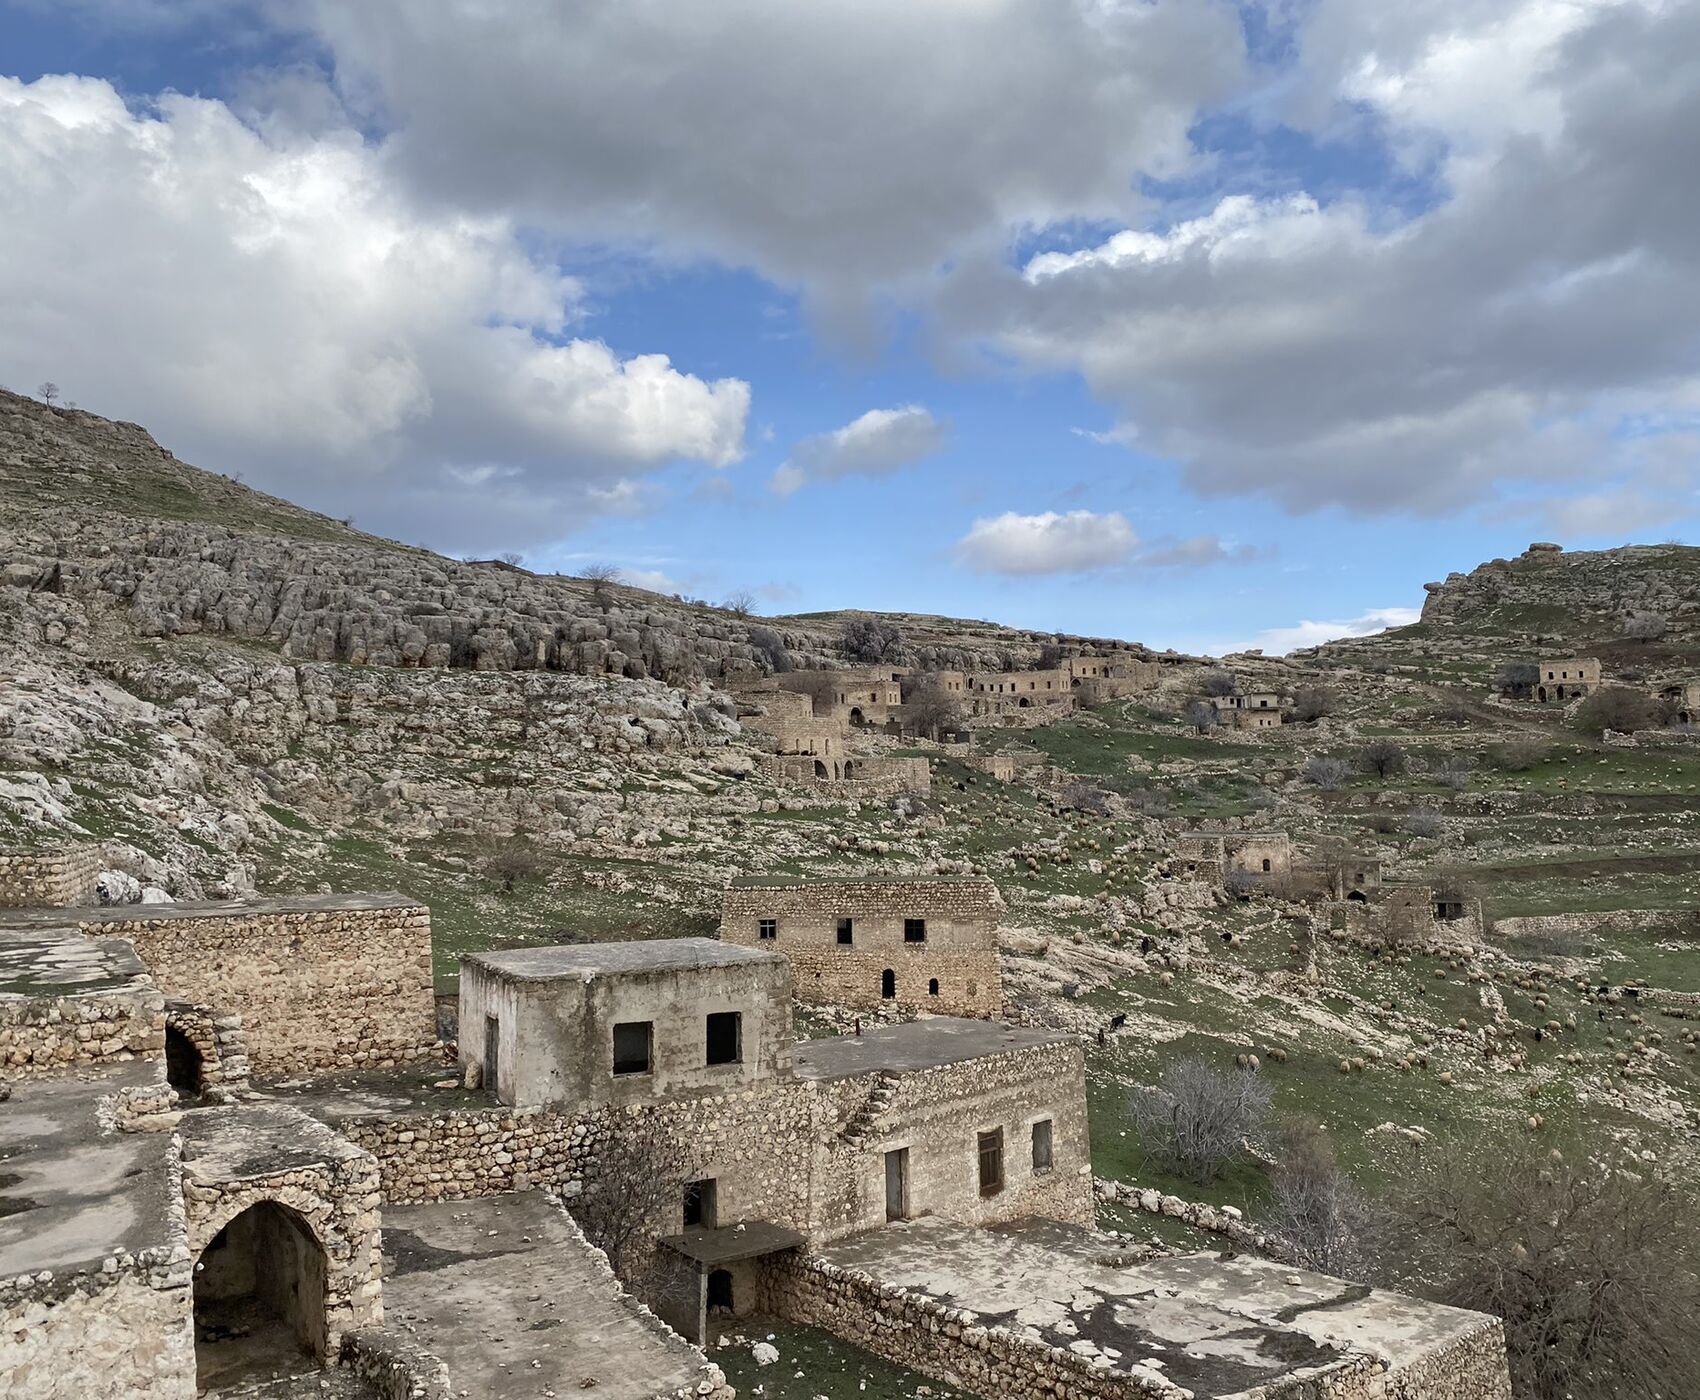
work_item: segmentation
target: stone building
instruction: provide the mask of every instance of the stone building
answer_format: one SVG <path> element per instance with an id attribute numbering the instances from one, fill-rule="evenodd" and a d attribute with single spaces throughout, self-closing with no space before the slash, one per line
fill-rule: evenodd
<path id="1" fill-rule="evenodd" d="M 904 792 L 923 794 L 930 790 L 930 768 L 924 758 L 850 753 L 846 743 L 850 725 L 843 711 L 830 708 L 823 716 L 809 694 L 784 688 L 777 682 L 790 677 L 767 678 L 739 689 L 739 721 L 745 728 L 771 737 L 775 752 L 761 756 L 763 772 L 780 781 L 805 786 L 841 788 L 870 795 Z"/>
<path id="2" fill-rule="evenodd" d="M 383 1400 L 509 1394 L 595 1393 L 607 1400 L 734 1400 L 720 1370 L 687 1341 L 749 1311 L 808 1321 L 981 1395 L 1066 1393 L 1117 1400 L 1180 1400 L 1186 1392 L 1140 1358 L 1161 1352 L 1189 1383 L 1205 1350 L 1218 1397 L 1324 1393 L 1332 1400 L 1507 1400 L 1497 1321 L 1283 1270 L 1196 1254 L 1129 1269 L 1095 1233 L 1083 1046 L 1072 1035 L 941 1016 L 832 1039 L 793 1042 L 790 962 L 775 951 L 696 939 L 536 948 L 480 954 L 463 962 L 459 1047 L 355 1059 L 339 1026 L 289 1032 L 281 1019 L 335 1020 L 318 979 L 259 967 L 257 948 L 330 962 L 365 989 L 351 1007 L 374 1028 L 410 1026 L 419 1008 L 408 978 L 364 976 L 336 934 L 317 947 L 305 916 L 323 913 L 325 929 L 373 924 L 373 973 L 391 964 L 404 932 L 429 960 L 429 924 L 387 895 L 302 906 L 262 900 L 165 924 L 214 956 L 234 946 L 255 988 L 228 981 L 273 1029 L 265 1071 L 216 1095 L 171 1079 L 172 996 L 128 939 L 107 936 L 92 909 L 30 909 L 0 914 L 0 1063 L 8 1096 L 0 1124 L 0 1394 L 28 1400 L 178 1400 L 330 1393 Z M 644 1182 L 634 1271 L 656 1311 L 639 1306 L 561 1205 L 633 1178 Z M 1044 1290 L 1060 1278 L 1117 1301 L 1100 1350 Z M 1049 1320 L 1041 1327 L 996 1326 L 991 1293 L 1014 1287 Z M 227 1036 L 242 1015 L 195 1003 Z M 138 937 L 159 930 L 128 911 Z M 623 1158 L 646 1176 L 612 1175 Z"/>
<path id="3" fill-rule="evenodd" d="M 1265 887 L 1278 893 L 1291 889 L 1294 875 L 1291 839 L 1285 831 L 1211 833 L 1194 831 L 1176 837 L 1171 864 L 1175 872 L 1215 884 L 1252 888 Z"/>
<path id="4" fill-rule="evenodd" d="M 1661 690 L 1661 696 L 1672 705 L 1671 723 L 1681 725 L 1694 725 L 1700 715 L 1700 681 L 1689 680 L 1668 685 Z"/>
<path id="5" fill-rule="evenodd" d="M 799 1000 L 855 1007 L 890 1005 L 951 1015 L 996 1016 L 1002 1009 L 1001 977 L 996 949 L 998 924 L 1005 906 L 993 881 L 983 876 L 956 877 L 865 877 L 854 879 L 735 878 L 724 892 L 720 936 L 725 942 L 784 954 L 794 969 Z"/>
<path id="6" fill-rule="evenodd" d="M 1278 728 L 1283 724 L 1283 707 L 1292 702 L 1276 692 L 1255 691 L 1214 698 L 1212 702 L 1223 726 L 1241 730 L 1256 730 Z"/>
<path id="7" fill-rule="evenodd" d="M 1539 675 L 1532 696 L 1538 703 L 1565 702 L 1584 697 L 1602 684 L 1602 665 L 1596 657 L 1570 657 L 1541 658 L 1538 664 Z"/>

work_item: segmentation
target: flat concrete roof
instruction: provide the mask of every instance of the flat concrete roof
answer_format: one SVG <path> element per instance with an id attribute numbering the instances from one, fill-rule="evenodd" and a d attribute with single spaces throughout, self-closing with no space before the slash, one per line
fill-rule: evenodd
<path id="1" fill-rule="evenodd" d="M 351 1141 L 290 1104 L 258 1100 L 232 1106 L 211 1108 L 185 1114 L 181 1122 L 184 1176 L 210 1182 L 230 1182 L 263 1177 L 358 1156 L 361 1150 Z"/>
<path id="2" fill-rule="evenodd" d="M 870 874 L 857 876 L 802 877 L 768 876 L 737 876 L 728 881 L 731 888 L 821 888 L 846 885 L 937 886 L 967 885 L 982 886 L 995 883 L 988 876 L 978 875 L 943 876 L 911 876 L 888 874 Z"/>
<path id="3" fill-rule="evenodd" d="M 585 981 L 604 976 L 741 965 L 784 964 L 787 960 L 775 953 L 703 938 L 669 939 L 527 947 L 491 951 L 465 956 L 461 962 L 507 979 L 538 982 L 562 979 Z"/>
<path id="4" fill-rule="evenodd" d="M 0 1109 L 0 1278 L 44 1270 L 73 1271 L 94 1268 L 108 1255 L 171 1244 L 167 1235 L 170 1133 L 114 1133 L 102 1128 L 98 1101 L 123 1089 L 155 1083 L 162 1070 L 158 1062 L 138 1061 L 107 1066 L 97 1072 L 73 1071 L 13 1080 L 11 1097 Z"/>
<path id="5" fill-rule="evenodd" d="M 385 1332 L 403 1333 L 445 1362 L 453 1393 L 494 1398 L 574 1395 L 591 1391 L 601 1400 L 653 1400 L 653 1396 L 693 1392 L 705 1376 L 705 1358 L 651 1317 L 642 1316 L 544 1193 L 533 1191 L 460 1201 L 383 1208 Z"/>
<path id="6" fill-rule="evenodd" d="M 160 922 L 211 917 L 235 917 L 393 909 L 426 909 L 425 905 L 395 891 L 345 894 L 273 896 L 231 900 L 180 901 L 71 907 L 0 909 L 0 928 L 26 929 L 52 927 L 75 928 L 84 923 Z"/>
<path id="7" fill-rule="evenodd" d="M 659 1243 L 696 1262 L 710 1266 L 743 1260 L 802 1246 L 806 1243 L 805 1237 L 794 1230 L 766 1221 L 751 1221 L 721 1228 L 694 1228 L 676 1236 L 663 1237 Z"/>
<path id="8" fill-rule="evenodd" d="M 90 939 L 79 932 L 74 923 L 62 926 L 18 929 L 0 928 L 0 999 L 85 996 L 124 990 L 148 979 L 148 971 L 129 943 L 118 939 Z"/>
<path id="9" fill-rule="evenodd" d="M 910 1022 L 872 1027 L 860 1035 L 801 1041 L 793 1047 L 793 1064 L 797 1077 L 815 1080 L 844 1078 L 876 1071 L 896 1073 L 912 1072 L 1032 1047 L 1062 1043 L 1074 1038 L 1066 1034 L 978 1019 L 946 1017 L 927 1017 Z"/>
<path id="10" fill-rule="evenodd" d="M 829 1262 L 866 1273 L 882 1284 L 906 1288 L 972 1314 L 981 1325 L 1000 1325 L 1053 1347 L 1107 1363 L 1114 1372 L 1137 1373 L 1148 1360 L 1158 1361 L 1161 1374 L 1202 1400 L 1234 1400 L 1287 1377 L 1327 1370 L 1359 1352 L 1375 1356 L 1397 1371 L 1447 1343 L 1494 1324 L 1494 1319 L 1247 1256 L 1194 1254 L 1125 1265 L 1110 1243 L 1079 1227 L 1039 1219 L 983 1230 L 928 1216 L 829 1244 L 818 1251 Z"/>

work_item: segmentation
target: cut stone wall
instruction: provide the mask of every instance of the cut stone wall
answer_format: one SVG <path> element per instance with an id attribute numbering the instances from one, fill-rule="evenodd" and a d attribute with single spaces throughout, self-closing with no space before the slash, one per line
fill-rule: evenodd
<path id="1" fill-rule="evenodd" d="M 72 846 L 53 850 L 0 853 L 0 908 L 60 907 L 90 905 L 97 903 L 96 882 L 103 865 L 96 846 Z"/>
<path id="2" fill-rule="evenodd" d="M 1001 971 L 996 952 L 997 924 L 1005 906 L 994 884 L 981 876 L 964 879 L 764 882 L 732 885 L 724 893 L 720 934 L 723 941 L 780 952 L 791 960 L 799 1001 L 869 1008 L 889 1004 L 941 1014 L 993 1017 L 1002 1009 Z M 905 942 L 904 920 L 923 917 L 927 924 L 925 942 Z M 852 944 L 837 943 L 838 919 L 852 919 Z M 763 918 L 777 921 L 776 937 L 768 941 L 759 937 Z M 894 996 L 884 996 L 884 973 L 894 973 Z"/>
<path id="3" fill-rule="evenodd" d="M 166 1019 L 164 997 L 143 976 L 131 987 L 82 995 L 0 996 L 0 1081 L 59 1070 L 163 1056 Z"/>
<path id="4" fill-rule="evenodd" d="M 84 932 L 128 939 L 166 994 L 241 1017 L 246 1033 L 249 1064 L 256 1076 L 340 1068 L 376 1068 L 437 1057 L 429 911 L 422 905 L 396 897 L 359 898 L 250 901 L 222 904 L 122 906 L 83 920 Z"/>

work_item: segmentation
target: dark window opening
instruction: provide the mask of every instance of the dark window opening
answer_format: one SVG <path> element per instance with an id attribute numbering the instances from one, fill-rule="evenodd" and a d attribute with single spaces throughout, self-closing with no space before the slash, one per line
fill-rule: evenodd
<path id="1" fill-rule="evenodd" d="M 853 919 L 846 917 L 838 919 L 836 923 L 836 944 L 848 946 L 853 944 Z"/>
<path id="2" fill-rule="evenodd" d="M 484 1059 L 481 1071 L 481 1081 L 484 1087 L 494 1093 L 499 1093 L 499 1059 L 500 1025 L 499 1018 L 487 1015 L 485 1019 L 484 1038 Z"/>
<path id="3" fill-rule="evenodd" d="M 686 1183 L 683 1195 L 683 1226 L 688 1229 L 698 1227 L 712 1229 L 717 1227 L 717 1193 L 716 1180 L 711 1178 Z"/>
<path id="4" fill-rule="evenodd" d="M 777 920 L 772 918 L 758 920 L 758 936 L 760 940 L 769 941 L 776 939 L 777 935 Z"/>
<path id="5" fill-rule="evenodd" d="M 1270 872 L 1272 868 L 1270 859 L 1262 859 L 1261 865 L 1262 871 L 1266 873 Z"/>
<path id="6" fill-rule="evenodd" d="M 935 997 L 939 995 L 939 980 L 936 978 L 931 978 L 928 984 L 928 992 L 929 996 Z"/>
<path id="7" fill-rule="evenodd" d="M 926 941 L 926 920 L 918 918 L 905 918 L 904 923 L 904 942 L 917 943 Z"/>
<path id="8" fill-rule="evenodd" d="M 613 1071 L 615 1075 L 644 1074 L 651 1071 L 653 1022 L 617 1023 L 613 1029 Z"/>
<path id="9" fill-rule="evenodd" d="M 709 1066 L 736 1063 L 741 1060 L 741 1012 L 719 1012 L 709 1014 L 706 1018 L 706 1062 Z"/>
<path id="10" fill-rule="evenodd" d="M 882 972 L 881 983 L 881 997 L 887 999 L 896 998 L 896 975 L 894 970 L 886 969 Z"/>
<path id="11" fill-rule="evenodd" d="M 1003 1162 L 1004 1137 L 1002 1127 L 978 1134 L 978 1169 L 979 1189 L 981 1196 L 991 1196 L 1000 1193 L 1004 1185 Z"/>
<path id="12" fill-rule="evenodd" d="M 261 1201 L 239 1214 L 214 1237 L 195 1264 L 192 1291 L 198 1389 L 221 1391 L 249 1377 L 270 1379 L 282 1368 L 291 1375 L 319 1365 L 327 1356 L 326 1288 L 329 1260 L 310 1226 L 293 1210 L 274 1201 Z"/>
<path id="13" fill-rule="evenodd" d="M 1042 1120 L 1032 1125 L 1032 1167 L 1035 1172 L 1047 1171 L 1051 1169 L 1053 1164 L 1053 1127 L 1052 1120 Z"/>
<path id="14" fill-rule="evenodd" d="M 203 1057 L 194 1043 L 180 1028 L 168 1025 L 165 1031 L 165 1051 L 168 1085 L 183 1095 L 199 1095 L 203 1086 Z"/>

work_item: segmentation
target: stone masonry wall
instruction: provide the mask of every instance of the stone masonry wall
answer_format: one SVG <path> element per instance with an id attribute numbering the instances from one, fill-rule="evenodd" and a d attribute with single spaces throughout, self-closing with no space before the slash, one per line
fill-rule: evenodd
<path id="1" fill-rule="evenodd" d="M 429 915 L 425 906 L 398 900 L 367 908 L 327 901 L 323 907 L 292 907 L 288 901 L 264 901 L 251 906 L 124 906 L 83 922 L 84 931 L 129 939 L 166 994 L 242 1017 L 251 1071 L 263 1076 L 346 1067 L 377 1068 L 437 1056 Z"/>
<path id="2" fill-rule="evenodd" d="M 723 941 L 780 952 L 791 960 L 800 1001 L 870 1008 L 886 1003 L 942 1014 L 993 1017 L 1002 1009 L 1001 971 L 996 952 L 997 923 L 1004 907 L 995 886 L 981 877 L 957 880 L 809 881 L 731 885 L 724 893 L 720 934 Z M 906 918 L 925 918 L 927 926 L 925 942 L 905 942 L 903 927 Z M 837 920 L 852 919 L 852 944 L 837 943 Z M 775 939 L 761 940 L 759 925 L 764 918 L 778 921 Z M 883 996 L 884 972 L 895 974 L 895 997 Z"/>
<path id="3" fill-rule="evenodd" d="M 79 1066 L 88 1066 L 163 1055 L 165 1022 L 164 999 L 157 990 L 145 984 L 127 989 L 82 996 L 0 998 L 0 1081 Z"/>
<path id="4" fill-rule="evenodd" d="M 75 846 L 52 851 L 0 853 L 0 908 L 87 906 L 96 902 L 96 882 L 101 870 L 100 852 L 95 846 Z"/>

